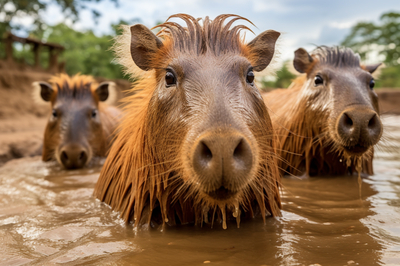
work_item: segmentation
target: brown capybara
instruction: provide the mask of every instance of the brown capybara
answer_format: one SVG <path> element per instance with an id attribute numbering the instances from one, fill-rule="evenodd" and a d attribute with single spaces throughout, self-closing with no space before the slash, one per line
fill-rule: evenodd
<path id="1" fill-rule="evenodd" d="M 50 104 L 51 108 L 51 113 L 45 130 L 42 157 L 43 161 L 57 160 L 61 165 L 67 169 L 75 169 L 84 167 L 94 157 L 105 157 L 111 144 L 114 131 L 119 122 L 121 114 L 118 108 L 112 106 L 107 104 L 110 94 L 115 94 L 115 84 L 112 82 L 104 82 L 98 85 L 91 76 L 81 75 L 77 75 L 70 77 L 64 73 L 50 78 L 49 83 L 43 82 L 35 82 L 33 85 L 35 89 L 35 97 Z"/>
<path id="2" fill-rule="evenodd" d="M 186 24 L 186 28 L 169 20 L 162 24 L 157 36 L 144 26 L 139 24 L 125 28 L 125 32 L 117 42 L 116 49 L 120 62 L 126 67 L 127 72 L 139 77 L 134 89 L 139 93 L 126 99 L 126 113 L 95 188 L 94 195 L 120 213 L 125 222 L 132 221 L 135 226 L 165 224 L 172 225 L 193 223 L 197 224 L 212 223 L 217 219 L 226 228 L 226 219 L 232 215 L 239 223 L 241 216 L 252 216 L 259 214 L 263 217 L 280 215 L 280 200 L 279 189 L 280 175 L 276 160 L 272 125 L 264 102 L 254 83 L 254 72 L 264 70 L 271 62 L 275 49 L 275 43 L 280 34 L 271 30 L 263 32 L 246 45 L 240 31 L 249 29 L 242 25 L 231 26 L 238 20 L 248 20 L 236 15 L 221 15 L 212 20 L 207 17 L 200 21 L 186 14 L 177 14 L 169 18 L 181 18 Z"/>
<path id="3" fill-rule="evenodd" d="M 379 114 L 378 97 L 374 90 L 374 79 L 371 74 L 378 68 L 380 64 L 370 65 L 361 65 L 359 55 L 348 48 L 330 47 L 317 47 L 311 54 L 301 48 L 295 51 L 294 68 L 303 75 L 295 79 L 288 89 L 281 89 L 273 91 L 264 95 L 265 101 L 271 112 L 271 117 L 278 140 L 279 151 L 281 156 L 280 167 L 287 173 L 295 175 L 341 175 L 362 172 L 369 175 L 373 174 L 372 164 L 373 156 L 373 147 L 381 138 L 383 129 Z"/>

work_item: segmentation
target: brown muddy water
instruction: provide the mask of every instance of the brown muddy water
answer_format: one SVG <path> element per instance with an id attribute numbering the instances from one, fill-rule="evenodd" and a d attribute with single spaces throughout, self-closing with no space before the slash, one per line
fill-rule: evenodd
<path id="1" fill-rule="evenodd" d="M 205 264 L 218 265 L 400 265 L 400 148 L 400 117 L 384 117 L 386 140 L 379 146 L 374 164 L 376 175 L 362 179 L 361 198 L 357 176 L 313 178 L 302 180 L 287 177 L 283 181 L 283 216 L 279 218 L 268 218 L 265 225 L 261 219 L 242 221 L 238 229 L 233 220 L 224 231 L 219 223 L 213 227 L 185 226 L 144 230 L 138 230 L 124 224 L 117 214 L 91 196 L 100 168 L 66 172 L 53 164 L 42 163 L 39 157 L 15 160 L 0 168 L 0 265 L 53 265 L 57 264 L 72 265 L 201 265 Z"/>

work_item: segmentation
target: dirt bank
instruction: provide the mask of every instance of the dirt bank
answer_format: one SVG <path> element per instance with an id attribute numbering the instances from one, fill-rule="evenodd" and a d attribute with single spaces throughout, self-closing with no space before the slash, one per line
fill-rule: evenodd
<path id="1" fill-rule="evenodd" d="M 396 88 L 397 89 L 387 88 L 383 88 L 381 89 L 377 89 L 377 92 L 379 99 L 380 110 L 381 114 L 395 114 L 399 115 L 400 113 L 400 89 Z"/>

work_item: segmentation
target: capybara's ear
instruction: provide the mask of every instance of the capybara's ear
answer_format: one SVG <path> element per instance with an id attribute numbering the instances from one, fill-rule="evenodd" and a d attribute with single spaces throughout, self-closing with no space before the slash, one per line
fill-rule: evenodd
<path id="1" fill-rule="evenodd" d="M 131 35 L 131 47 L 130 47 L 132 59 L 138 67 L 145 71 L 150 70 L 154 67 L 151 66 L 151 60 L 157 52 L 163 45 L 162 41 L 150 30 L 142 24 L 137 24 L 130 27 Z"/>
<path id="2" fill-rule="evenodd" d="M 110 83 L 108 82 L 103 82 L 96 88 L 95 92 L 97 95 L 99 99 L 99 101 L 106 101 L 108 99 L 109 95 L 109 89 Z"/>
<path id="3" fill-rule="evenodd" d="M 366 65 L 364 66 L 365 70 L 372 74 L 374 72 L 376 72 L 374 71 L 378 69 L 377 68 L 383 63 L 376 63 L 378 64 Z"/>
<path id="4" fill-rule="evenodd" d="M 276 31 L 272 30 L 267 30 L 260 34 L 247 45 L 256 56 L 255 62 L 252 62 L 254 71 L 258 72 L 264 70 L 270 63 L 273 57 L 275 50 L 275 45 L 277 40 L 280 35 L 280 33 Z"/>
<path id="5" fill-rule="evenodd" d="M 293 63 L 294 68 L 300 73 L 305 73 L 313 61 L 313 59 L 305 49 L 301 48 L 300 48 L 295 51 L 295 57 Z"/>
<path id="6" fill-rule="evenodd" d="M 40 94 L 40 98 L 45 101 L 47 102 L 51 100 L 52 94 L 53 96 L 54 91 L 51 85 L 45 82 L 34 82 L 32 85 L 34 89 L 35 93 Z M 35 97 L 37 96 L 35 95 L 34 95 Z"/>

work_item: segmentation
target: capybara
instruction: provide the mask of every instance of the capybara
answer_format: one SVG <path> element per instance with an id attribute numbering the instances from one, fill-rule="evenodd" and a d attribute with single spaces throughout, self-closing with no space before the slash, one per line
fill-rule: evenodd
<path id="1" fill-rule="evenodd" d="M 373 147 L 381 138 L 383 129 L 379 114 L 378 97 L 373 89 L 375 82 L 371 74 L 378 68 L 380 64 L 370 65 L 360 65 L 360 56 L 348 48 L 322 46 L 317 48 L 310 54 L 306 50 L 301 48 L 295 51 L 294 68 L 299 72 L 304 74 L 295 79 L 288 89 L 281 89 L 273 91 L 264 95 L 267 105 L 270 109 L 271 117 L 278 141 L 280 157 L 280 167 L 287 173 L 299 176 L 304 174 L 308 176 L 319 175 L 342 175 L 356 172 L 368 174 L 373 174 L 372 162 L 373 158 Z"/>
<path id="2" fill-rule="evenodd" d="M 187 14 L 172 15 L 165 23 L 158 26 L 162 29 L 155 35 L 151 30 L 140 24 L 125 28 L 125 32 L 117 42 L 116 49 L 120 63 L 125 65 L 127 72 L 139 78 L 134 88 L 138 93 L 126 99 L 126 113 L 95 188 L 94 195 L 121 213 L 121 217 L 127 222 L 131 221 L 137 226 L 175 225 L 192 223 L 197 224 L 220 222 L 225 229 L 227 217 L 236 217 L 238 224 L 241 217 L 280 215 L 280 200 L 279 189 L 280 175 L 276 159 L 272 126 L 268 112 L 260 93 L 254 83 L 254 72 L 264 70 L 273 58 L 276 41 L 281 33 L 271 30 L 265 31 L 246 45 L 240 31 L 249 29 L 245 25 L 231 25 L 241 19 L 250 22 L 246 19 L 236 15 L 221 15 L 212 20 L 207 17 L 198 20 Z M 169 20 L 179 18 L 186 22 L 186 27 Z"/>
<path id="3" fill-rule="evenodd" d="M 113 139 L 113 133 L 118 125 L 121 114 L 119 109 L 106 103 L 111 93 L 115 95 L 115 84 L 112 82 L 104 82 L 98 85 L 91 76 L 81 75 L 76 75 L 72 77 L 65 74 L 60 74 L 52 77 L 48 82 L 35 82 L 33 85 L 35 89 L 35 97 L 47 102 L 51 107 L 51 113 L 44 134 L 44 139 L 42 157 L 43 161 L 57 160 L 65 169 L 75 169 L 84 167 L 94 157 L 105 157 Z"/>

